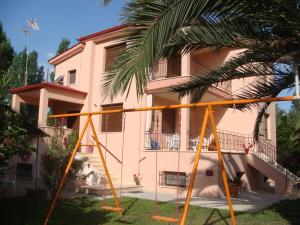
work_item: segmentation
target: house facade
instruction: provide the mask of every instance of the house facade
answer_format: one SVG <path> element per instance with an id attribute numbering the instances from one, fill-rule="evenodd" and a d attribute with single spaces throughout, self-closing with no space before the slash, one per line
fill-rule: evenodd
<path id="1" fill-rule="evenodd" d="M 55 66 L 55 83 L 45 83 L 30 85 L 10 90 L 13 95 L 12 108 L 19 113 L 21 103 L 39 106 L 38 126 L 51 135 L 52 126 L 47 126 L 47 114 L 50 108 L 53 114 L 100 111 L 104 110 L 132 108 L 191 103 L 191 96 L 186 96 L 180 99 L 177 95 L 169 91 L 170 86 L 190 79 L 190 75 L 203 74 L 219 66 L 242 51 L 238 49 L 223 49 L 216 52 L 208 49 L 193 52 L 157 62 L 149 73 L 149 82 L 142 98 L 137 98 L 134 80 L 127 96 L 122 94 L 112 100 L 104 98 L 101 92 L 101 84 L 106 72 L 110 70 L 117 51 L 126 47 L 126 43 L 121 43 L 124 26 L 118 26 L 79 38 L 77 44 L 66 51 L 48 61 Z M 179 190 L 181 197 L 185 196 L 193 164 L 204 113 L 203 108 L 183 108 L 171 110 L 122 113 L 93 116 L 93 121 L 100 142 L 108 151 L 104 151 L 108 167 L 116 187 L 122 183 L 125 188 L 135 187 L 134 174 L 140 177 L 141 184 L 143 191 L 175 193 Z M 293 175 L 276 163 L 276 137 L 275 104 L 271 103 L 261 125 L 260 138 L 258 142 L 254 144 L 252 134 L 257 114 L 257 109 L 243 112 L 232 108 L 214 107 L 214 114 L 216 121 L 227 174 L 230 179 L 242 174 L 242 187 L 244 191 L 269 189 L 277 193 L 287 194 L 290 189 Z M 217 154 L 211 129 L 208 127 L 205 137 L 194 188 L 193 195 L 198 196 L 224 196 L 224 190 L 218 166 Z M 78 157 L 88 157 L 88 162 L 85 169 L 93 172 L 93 176 L 86 179 L 84 186 L 100 187 L 106 182 L 103 169 L 90 128 L 88 128 L 84 136 Z M 201 101 L 219 101 L 231 98 L 235 92 L 252 80 L 246 79 L 232 81 L 216 85 L 206 91 Z M 62 122 L 68 132 L 72 129 L 77 129 L 80 133 L 87 117 L 65 118 Z M 39 170 L 35 176 L 42 178 Z M 45 141 L 40 143 L 45 146 Z M 272 180 L 271 184 L 266 182 Z"/>

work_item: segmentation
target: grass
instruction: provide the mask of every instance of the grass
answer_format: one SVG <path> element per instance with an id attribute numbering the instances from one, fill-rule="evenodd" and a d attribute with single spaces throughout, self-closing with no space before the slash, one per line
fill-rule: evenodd
<path id="1" fill-rule="evenodd" d="M 126 209 L 122 218 L 116 213 L 107 212 L 100 209 L 104 202 L 88 198 L 77 198 L 79 199 L 65 200 L 60 202 L 54 212 L 53 216 L 50 221 L 49 225 L 97 225 L 101 224 L 106 225 L 119 225 L 130 224 L 134 225 L 169 224 L 165 222 L 157 222 L 150 219 L 153 208 L 153 202 L 149 200 L 145 200 L 132 198 L 123 198 L 123 207 Z M 10 198 L 5 199 L 0 199 L 0 225 L 41 225 L 51 201 L 44 199 Z M 255 213 L 236 212 L 236 220 L 238 225 L 248 224 L 249 225 L 281 225 L 286 224 L 295 225 L 300 224 L 300 199 L 296 200 L 284 200 L 268 208 Z M 231 224 L 229 215 L 227 210 L 220 210 L 191 206 L 189 212 L 187 224 L 191 225 L 212 224 Z M 162 215 L 170 216 L 174 215 L 175 209 L 175 204 L 159 202 L 158 207 Z M 112 200 L 106 200 L 105 203 L 113 206 Z"/>

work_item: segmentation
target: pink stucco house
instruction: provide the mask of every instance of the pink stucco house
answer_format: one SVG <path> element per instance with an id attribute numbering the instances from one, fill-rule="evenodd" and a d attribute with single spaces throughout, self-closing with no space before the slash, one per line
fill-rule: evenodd
<path id="1" fill-rule="evenodd" d="M 47 126 L 47 115 L 49 107 L 55 114 L 77 112 L 98 111 L 102 110 L 188 103 L 191 101 L 189 95 L 179 100 L 176 94 L 169 92 L 169 86 L 187 80 L 194 74 L 211 70 L 242 51 L 237 49 L 224 49 L 217 52 L 208 49 L 177 56 L 167 60 L 162 60 L 157 63 L 149 74 L 150 81 L 145 91 L 143 98 L 137 99 L 135 85 L 131 86 L 128 97 L 120 95 L 112 101 L 102 98 L 100 84 L 105 72 L 110 70 L 115 54 L 115 49 L 125 47 L 126 43 L 121 42 L 123 26 L 118 26 L 79 38 L 77 44 L 61 54 L 49 60 L 49 63 L 55 66 L 55 83 L 41 83 L 12 89 L 13 99 L 12 106 L 15 111 L 19 111 L 21 103 L 31 104 L 39 107 L 38 127 L 51 134 L 51 127 Z M 203 109 L 197 108 L 188 109 L 170 110 L 150 112 L 136 112 L 103 116 L 95 116 L 93 120 L 101 142 L 115 157 L 110 154 L 106 154 L 108 167 L 112 175 L 114 184 L 118 187 L 121 175 L 120 162 L 116 159 L 121 159 L 123 150 L 123 179 L 124 189 L 135 188 L 133 174 L 140 174 L 143 191 L 154 191 L 157 187 L 158 192 L 177 193 L 178 187 L 183 198 L 186 191 L 194 157 L 203 116 Z M 254 127 L 257 110 L 243 112 L 233 109 L 221 107 L 216 107 L 214 111 L 227 173 L 229 178 L 234 178 L 237 174 L 243 173 L 241 191 L 258 190 L 272 190 L 277 193 L 287 194 L 290 190 L 293 175 L 276 163 L 276 133 L 275 106 L 273 102 L 269 107 L 261 125 L 261 133 L 259 142 L 254 144 L 251 135 Z M 211 132 L 208 128 L 204 143 L 193 195 L 216 196 L 222 196 L 224 191 L 217 161 L 217 157 Z M 104 181 L 102 166 L 99 159 L 98 152 L 91 147 L 82 146 L 77 156 L 88 157 L 89 170 L 94 170 L 94 177 L 86 179 L 85 190 L 99 190 Z M 216 85 L 208 90 L 201 101 L 216 101 L 230 98 L 234 92 L 251 80 L 244 79 Z M 66 130 L 75 129 L 81 130 L 86 117 L 65 119 Z M 88 128 L 82 144 L 93 144 L 94 140 Z M 41 179 L 41 164 L 34 176 Z M 44 141 L 40 141 L 40 145 L 44 145 Z M 179 179 L 176 177 L 179 170 Z"/>

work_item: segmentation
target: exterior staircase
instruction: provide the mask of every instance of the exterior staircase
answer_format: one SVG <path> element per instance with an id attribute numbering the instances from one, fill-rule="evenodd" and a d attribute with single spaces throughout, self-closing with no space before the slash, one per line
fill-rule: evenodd
<path id="1" fill-rule="evenodd" d="M 275 181 L 275 193 L 286 194 L 291 194 L 296 187 L 297 182 L 300 182 L 300 178 L 276 162 L 276 147 L 271 144 L 267 139 L 260 138 L 258 142 L 253 145 L 253 149 L 249 150 L 249 154 L 246 154 L 246 159 L 248 164 L 259 171 L 266 176 Z"/>
<path id="2" fill-rule="evenodd" d="M 107 179 L 105 173 L 102 163 L 98 154 L 98 152 L 94 153 L 88 153 L 80 152 L 76 154 L 80 157 L 84 157 L 88 159 L 85 167 L 84 172 L 89 163 L 89 171 L 93 171 L 90 176 L 94 176 L 91 178 L 84 179 L 81 185 L 79 185 L 78 190 L 79 192 L 83 192 L 87 194 L 106 195 L 111 195 L 111 190 Z M 142 191 L 142 186 L 138 186 L 135 184 L 123 181 L 122 186 L 121 185 L 121 181 L 119 177 L 115 174 L 110 171 L 110 177 L 115 189 L 116 193 L 120 194 L 122 192 L 138 192 Z"/>

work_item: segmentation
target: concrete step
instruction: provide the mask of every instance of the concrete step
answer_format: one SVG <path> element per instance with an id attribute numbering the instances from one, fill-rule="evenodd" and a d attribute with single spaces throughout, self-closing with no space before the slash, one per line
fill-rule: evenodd
<path id="1" fill-rule="evenodd" d="M 106 185 L 97 185 L 83 186 L 79 187 L 79 190 L 77 191 L 82 192 L 87 194 L 102 195 L 111 195 L 111 190 L 108 184 Z M 143 186 L 138 186 L 134 184 L 124 184 L 121 188 L 120 184 L 115 184 L 114 187 L 117 194 L 119 194 L 120 193 L 120 189 L 122 192 L 123 193 L 136 192 L 142 192 Z"/>

